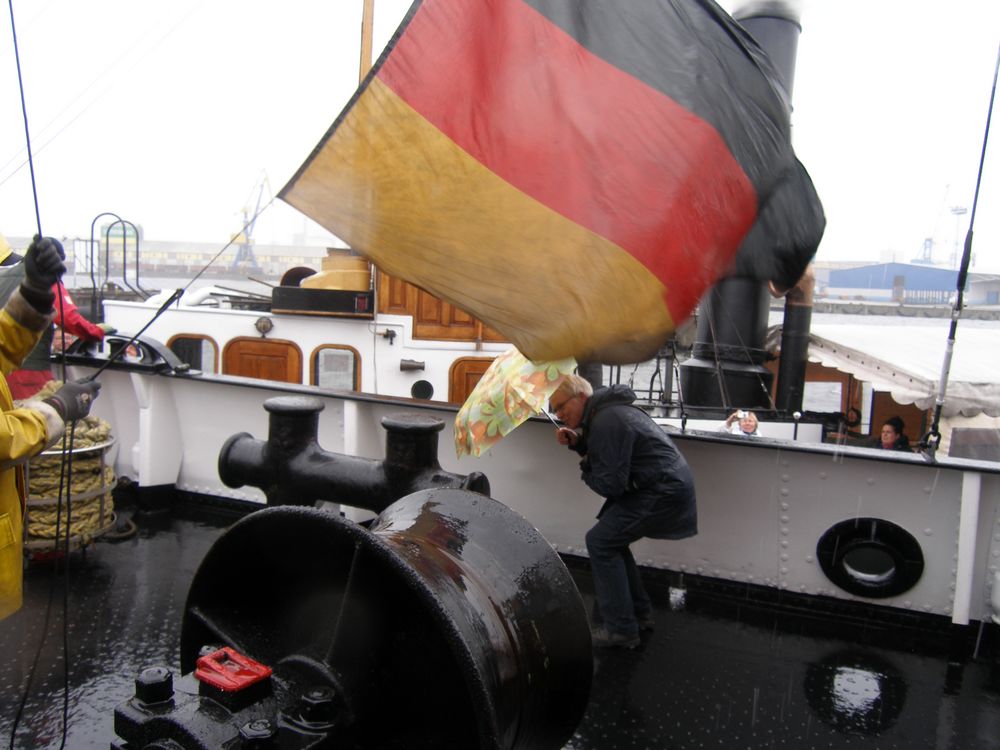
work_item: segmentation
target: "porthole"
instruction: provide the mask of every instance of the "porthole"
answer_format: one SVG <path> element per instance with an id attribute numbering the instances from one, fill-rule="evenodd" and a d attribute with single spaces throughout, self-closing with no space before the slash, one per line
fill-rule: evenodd
<path id="1" fill-rule="evenodd" d="M 879 585 L 889 582 L 896 574 L 895 562 L 893 556 L 880 547 L 862 543 L 851 548 L 843 557 L 841 564 L 846 572 L 854 579 L 867 585 Z"/>
<path id="2" fill-rule="evenodd" d="M 434 393 L 434 389 L 431 383 L 426 380 L 417 380 L 411 387 L 411 395 L 413 398 L 426 400 L 432 398 Z"/>
<path id="3" fill-rule="evenodd" d="M 824 573 L 832 582 L 849 593 L 870 598 L 885 598 L 898 595 L 912 588 L 921 577 L 925 565 L 919 542 L 905 529 L 887 520 L 875 518 L 858 518 L 843 521 L 828 529 L 817 542 L 817 558 Z"/>

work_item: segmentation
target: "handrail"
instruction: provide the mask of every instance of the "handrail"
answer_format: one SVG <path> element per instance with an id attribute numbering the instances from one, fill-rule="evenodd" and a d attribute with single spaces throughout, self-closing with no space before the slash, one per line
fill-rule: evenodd
<path id="1" fill-rule="evenodd" d="M 95 243 L 94 232 L 97 221 L 101 218 L 107 216 L 112 216 L 118 221 L 122 220 L 120 216 L 112 212 L 106 211 L 95 216 L 91 223 L 90 240 L 88 247 L 90 274 L 92 285 L 92 292 L 90 304 L 91 320 L 98 320 L 98 303 L 99 305 L 97 279 L 95 276 L 95 269 L 96 265 L 94 255 L 94 249 Z M 103 292 L 100 296 L 100 301 L 103 302 Z M 108 274 L 106 269 L 105 278 L 107 278 Z"/>

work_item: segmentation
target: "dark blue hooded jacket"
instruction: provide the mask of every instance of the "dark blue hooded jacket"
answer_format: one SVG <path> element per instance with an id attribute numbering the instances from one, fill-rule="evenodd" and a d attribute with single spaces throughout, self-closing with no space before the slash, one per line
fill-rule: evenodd
<path id="1" fill-rule="evenodd" d="M 583 481 L 596 493 L 607 499 L 598 516 L 612 503 L 624 503 L 635 507 L 637 511 L 656 517 L 655 531 L 643 535 L 653 538 L 676 539 L 692 536 L 698 532 L 693 476 L 684 458 L 661 427 L 654 422 L 647 413 L 633 405 L 635 394 L 629 387 L 620 384 L 596 390 L 586 403 L 581 426 L 582 434 L 574 449 L 584 456 L 581 466 Z"/>

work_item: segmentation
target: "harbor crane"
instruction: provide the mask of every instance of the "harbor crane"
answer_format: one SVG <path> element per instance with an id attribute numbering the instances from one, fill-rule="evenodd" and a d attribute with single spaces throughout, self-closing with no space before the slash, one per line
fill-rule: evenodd
<path id="1" fill-rule="evenodd" d="M 243 206 L 241 230 L 231 240 L 238 248 L 230 267 L 230 271 L 244 271 L 259 272 L 261 269 L 253 253 L 253 232 L 260 209 L 262 199 L 265 188 L 269 188 L 269 182 L 266 174 L 263 174 L 256 187 L 257 193 L 255 206 L 252 215 L 249 211 L 248 204 Z"/>

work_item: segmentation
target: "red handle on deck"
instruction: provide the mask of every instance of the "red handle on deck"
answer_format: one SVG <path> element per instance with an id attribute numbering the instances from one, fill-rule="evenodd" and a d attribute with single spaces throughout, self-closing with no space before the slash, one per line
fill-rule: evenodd
<path id="1" fill-rule="evenodd" d="M 272 669 L 227 647 L 223 647 L 198 659 L 196 663 L 195 677 L 200 681 L 226 692 L 236 692 L 247 688 L 269 677 L 272 673 Z"/>

